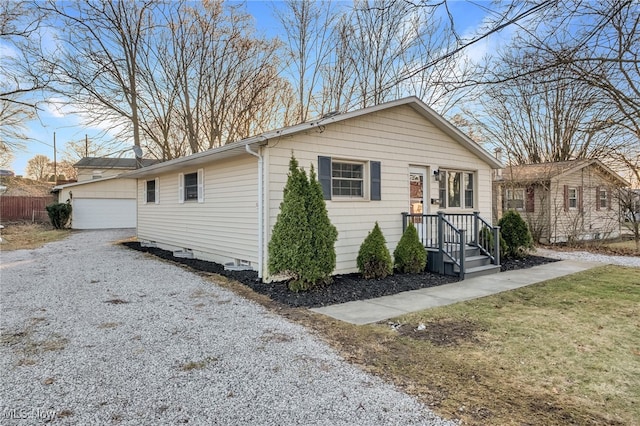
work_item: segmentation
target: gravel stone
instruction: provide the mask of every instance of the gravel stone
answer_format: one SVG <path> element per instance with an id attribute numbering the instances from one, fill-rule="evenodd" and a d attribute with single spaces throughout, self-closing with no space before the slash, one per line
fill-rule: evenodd
<path id="1" fill-rule="evenodd" d="M 564 260 L 573 260 L 589 262 L 594 262 L 606 264 L 611 264 L 632 267 L 640 267 L 640 256 L 623 256 L 609 255 L 597 253 L 592 253 L 584 251 L 566 251 L 554 250 L 540 247 L 536 249 L 536 254 L 553 258 Z"/>
<path id="2" fill-rule="evenodd" d="M 346 362 L 332 349 L 304 329 L 231 292 L 209 282 L 183 268 L 128 249 L 112 241 L 132 236 L 132 230 L 74 232 L 68 239 L 48 244 L 40 249 L 3 252 L 0 259 L 0 365 L 3 374 L 0 389 L 0 424 L 43 424 L 55 416 L 57 424 L 177 424 L 268 425 L 272 424 L 363 425 L 397 424 L 452 425 L 457 423 L 440 419 L 425 406 L 394 387 Z"/>

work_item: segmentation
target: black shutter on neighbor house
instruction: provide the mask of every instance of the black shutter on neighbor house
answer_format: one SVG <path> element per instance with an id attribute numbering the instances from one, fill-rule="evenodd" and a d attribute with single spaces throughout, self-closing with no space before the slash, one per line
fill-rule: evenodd
<path id="1" fill-rule="evenodd" d="M 381 162 L 377 161 L 370 161 L 370 179 L 371 183 L 370 194 L 370 200 L 381 200 Z"/>
<path id="2" fill-rule="evenodd" d="M 535 191 L 534 186 L 528 186 L 526 189 L 525 212 L 535 212 Z"/>
<path id="3" fill-rule="evenodd" d="M 331 200 L 332 191 L 331 184 L 332 167 L 331 166 L 331 157 L 318 156 L 318 181 L 320 182 L 325 200 Z"/>

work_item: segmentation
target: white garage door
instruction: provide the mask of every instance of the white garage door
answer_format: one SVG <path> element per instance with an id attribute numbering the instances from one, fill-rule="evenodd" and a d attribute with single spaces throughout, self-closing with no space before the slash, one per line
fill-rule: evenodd
<path id="1" fill-rule="evenodd" d="M 136 228 L 136 199 L 88 199 L 74 198 L 72 212 L 72 228 L 77 229 L 97 229 L 120 228 Z"/>

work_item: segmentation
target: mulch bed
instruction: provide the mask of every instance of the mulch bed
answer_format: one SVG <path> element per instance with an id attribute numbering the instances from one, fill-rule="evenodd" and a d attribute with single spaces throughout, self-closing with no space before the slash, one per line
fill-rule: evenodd
<path id="1" fill-rule="evenodd" d="M 215 273 L 240 282 L 249 287 L 258 293 L 266 295 L 273 300 L 292 307 L 318 307 L 358 300 L 362 300 L 395 294 L 406 291 L 437 286 L 459 281 L 459 277 L 445 276 L 429 272 L 424 272 L 420 274 L 397 274 L 381 279 L 364 279 L 357 273 L 334 276 L 332 284 L 309 291 L 296 293 L 289 291 L 287 284 L 283 282 L 263 283 L 258 277 L 256 271 L 231 271 L 225 270 L 223 265 L 213 262 L 195 259 L 178 258 L 174 257 L 171 251 L 141 246 L 139 242 L 124 242 L 122 244 L 132 249 L 148 253 L 163 259 L 188 266 L 199 271 Z M 501 267 L 502 271 L 528 268 L 558 260 L 539 256 L 530 256 L 524 259 L 504 261 Z"/>

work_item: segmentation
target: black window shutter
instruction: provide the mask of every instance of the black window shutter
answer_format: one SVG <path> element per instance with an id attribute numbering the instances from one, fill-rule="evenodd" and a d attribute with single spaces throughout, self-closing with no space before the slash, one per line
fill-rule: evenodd
<path id="1" fill-rule="evenodd" d="M 370 200 L 381 200 L 381 162 L 377 161 L 370 161 L 370 175 L 371 185 Z"/>
<path id="2" fill-rule="evenodd" d="M 331 157 L 318 156 L 318 179 L 321 185 L 323 191 L 324 199 L 327 200 L 331 200 L 332 191 L 331 184 L 332 167 L 331 166 Z"/>

